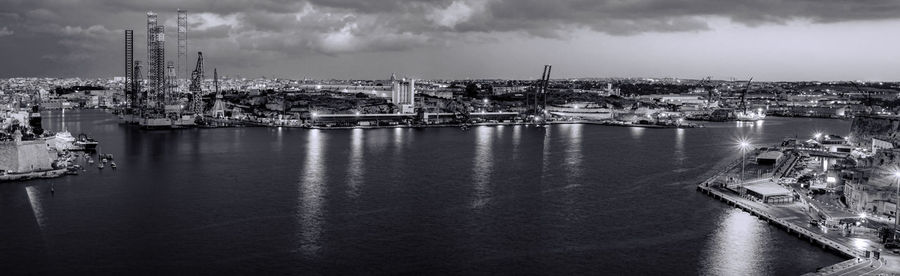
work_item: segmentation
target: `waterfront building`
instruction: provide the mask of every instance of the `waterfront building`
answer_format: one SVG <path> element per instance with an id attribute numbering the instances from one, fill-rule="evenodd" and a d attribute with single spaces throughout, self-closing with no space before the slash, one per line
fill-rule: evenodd
<path id="1" fill-rule="evenodd" d="M 342 93 L 355 94 L 361 93 L 366 94 L 372 97 L 385 98 L 392 97 L 392 87 L 379 85 L 359 85 L 337 84 L 302 84 L 295 87 L 309 91 L 329 91 Z"/>

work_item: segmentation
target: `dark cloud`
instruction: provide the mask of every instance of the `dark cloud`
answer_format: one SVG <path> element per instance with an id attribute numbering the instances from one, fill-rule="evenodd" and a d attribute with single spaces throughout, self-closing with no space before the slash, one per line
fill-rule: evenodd
<path id="1" fill-rule="evenodd" d="M 585 0 L 310 0 L 210 0 L 194 1 L 172 0 L 143 1 L 101 0 L 5 0 L 0 3 L 0 48 L 20 53 L 15 59 L 21 61 L 33 61 L 17 67 L 6 66 L 0 69 L 0 76 L 13 76 L 36 72 L 40 75 L 52 75 L 73 72 L 95 76 L 116 75 L 119 69 L 104 61 L 121 49 L 123 29 L 135 29 L 136 57 L 143 54 L 145 13 L 152 10 L 158 13 L 170 30 L 174 30 L 175 10 L 184 9 L 191 13 L 190 48 L 220 55 L 221 62 L 249 66 L 265 66 L 267 61 L 302 58 L 311 55 L 336 55 L 365 52 L 401 51 L 424 47 L 442 47 L 459 43 L 478 43 L 499 34 L 566 39 L 573 29 L 583 29 L 614 35 L 631 35 L 650 32 L 694 32 L 709 30 L 708 18 L 723 18 L 749 26 L 784 23 L 799 19 L 816 23 L 892 19 L 900 17 L 900 1 L 886 0 L 841 1 L 835 0 L 611 0 L 607 1 Z M 168 32 L 170 52 L 174 52 L 174 32 Z M 63 69 L 77 65 L 81 70 Z M 42 43 L 39 48 L 29 43 Z"/>

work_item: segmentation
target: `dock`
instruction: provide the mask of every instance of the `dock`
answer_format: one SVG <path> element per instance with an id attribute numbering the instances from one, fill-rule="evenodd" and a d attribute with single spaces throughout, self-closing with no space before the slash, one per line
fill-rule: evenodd
<path id="1" fill-rule="evenodd" d="M 697 186 L 698 191 L 748 213 L 771 225 L 776 226 L 799 238 L 821 247 L 826 250 L 836 253 L 849 259 L 836 264 L 821 268 L 805 275 L 868 275 L 895 274 L 900 273 L 900 255 L 893 254 L 886 250 L 881 250 L 882 246 L 879 242 L 866 239 L 843 237 L 839 231 L 823 231 L 817 226 L 810 225 L 804 202 L 796 202 L 789 204 L 768 204 L 745 198 L 733 191 L 719 185 L 716 180 L 730 169 L 740 164 L 740 160 L 731 163 L 724 169 L 715 173 Z M 873 250 L 881 253 L 879 258 L 874 258 Z"/>

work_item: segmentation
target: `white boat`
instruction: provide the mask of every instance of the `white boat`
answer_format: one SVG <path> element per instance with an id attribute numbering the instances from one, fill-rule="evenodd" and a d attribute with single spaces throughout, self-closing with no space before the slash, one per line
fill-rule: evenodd
<path id="1" fill-rule="evenodd" d="M 740 121 L 756 121 L 765 119 L 766 115 L 766 114 L 759 111 L 755 112 L 749 111 L 740 112 L 742 111 L 736 111 L 735 114 L 735 120 Z"/>
<path id="2" fill-rule="evenodd" d="M 48 138 L 48 144 L 56 149 L 61 151 L 64 150 L 72 150 L 76 149 L 75 143 L 76 139 L 70 132 L 66 131 L 57 132 L 54 136 Z"/>

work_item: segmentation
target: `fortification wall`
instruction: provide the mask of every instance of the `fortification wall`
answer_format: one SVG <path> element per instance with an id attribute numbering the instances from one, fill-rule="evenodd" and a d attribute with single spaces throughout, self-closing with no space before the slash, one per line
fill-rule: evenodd
<path id="1" fill-rule="evenodd" d="M 900 121 L 900 117 L 874 116 L 857 116 L 853 121 L 851 125 L 850 136 L 851 142 L 857 145 L 866 147 L 871 146 L 872 138 L 888 141 L 896 145 L 900 145 Z"/>
<path id="2" fill-rule="evenodd" d="M 18 166 L 19 172 L 27 172 L 39 170 L 47 170 L 52 169 L 51 164 L 52 160 L 49 153 L 49 150 L 44 141 L 34 140 L 36 141 L 25 141 L 19 142 L 18 149 Z"/>
<path id="3" fill-rule="evenodd" d="M 26 141 L 14 142 L 12 141 L 0 142 L 0 170 L 11 172 L 29 172 L 39 170 L 47 170 L 52 169 L 52 158 L 45 141 L 36 140 L 34 141 Z"/>

